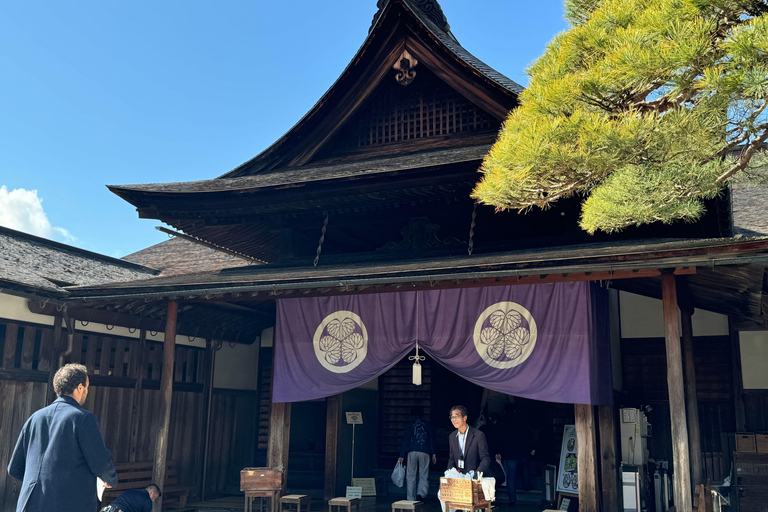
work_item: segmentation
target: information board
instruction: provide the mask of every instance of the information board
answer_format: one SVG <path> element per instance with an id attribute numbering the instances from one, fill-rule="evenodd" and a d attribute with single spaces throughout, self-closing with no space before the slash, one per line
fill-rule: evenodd
<path id="1" fill-rule="evenodd" d="M 375 478 L 353 478 L 353 486 L 357 486 L 361 487 L 362 491 L 362 496 L 376 496 L 376 487 Z"/>
<path id="2" fill-rule="evenodd" d="M 557 492 L 574 494 L 578 495 L 577 450 L 577 439 L 575 425 L 565 425 L 560 457 L 560 462 L 558 471 L 557 484 L 556 488 Z"/>
<path id="3" fill-rule="evenodd" d="M 362 487 L 356 486 L 347 486 L 346 489 L 346 498 L 361 498 L 362 496 Z"/>

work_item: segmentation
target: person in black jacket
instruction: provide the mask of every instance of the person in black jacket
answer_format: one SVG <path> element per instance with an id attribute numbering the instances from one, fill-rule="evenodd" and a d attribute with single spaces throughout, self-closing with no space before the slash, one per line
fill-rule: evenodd
<path id="1" fill-rule="evenodd" d="M 108 505 L 102 508 L 100 512 L 151 512 L 155 500 L 162 495 L 160 489 L 156 484 L 152 483 L 144 489 L 130 489 L 125 491 Z"/>
<path id="2" fill-rule="evenodd" d="M 485 434 L 480 430 L 470 427 L 467 422 L 467 409 L 460 404 L 451 408 L 450 413 L 450 419 L 456 430 L 449 435 L 449 456 L 447 469 L 456 468 L 459 472 L 468 474 L 472 471 L 474 475 L 479 472 L 484 473 L 488 471 L 491 461 Z"/>
<path id="3" fill-rule="evenodd" d="M 86 366 L 79 364 L 66 364 L 54 374 L 53 386 L 58 398 L 50 405 L 34 413 L 27 421 L 23 427 L 7 468 L 11 476 L 22 481 L 16 512 L 54 511 L 59 512 L 80 512 L 97 510 L 96 476 L 100 478 L 110 487 L 117 485 L 117 476 L 110 452 L 106 447 L 96 417 L 82 407 L 88 394 L 89 382 Z"/>
<path id="4" fill-rule="evenodd" d="M 429 462 L 431 456 L 432 464 L 436 464 L 436 453 L 435 430 L 431 423 L 423 418 L 424 412 L 422 407 L 412 407 L 411 412 L 411 421 L 404 431 L 401 446 L 399 462 L 403 463 L 407 456 L 406 469 L 407 499 L 411 501 L 422 500 L 427 496 L 429 486 L 428 481 Z M 418 476 L 418 487 L 416 482 Z"/>

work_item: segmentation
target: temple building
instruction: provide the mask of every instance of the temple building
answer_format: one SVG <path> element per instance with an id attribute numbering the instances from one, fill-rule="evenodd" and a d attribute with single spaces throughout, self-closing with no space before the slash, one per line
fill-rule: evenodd
<path id="1" fill-rule="evenodd" d="M 437 0 L 379 0 L 367 38 L 334 84 L 307 114 L 269 148 L 229 172 L 205 181 L 109 186 L 111 191 L 136 207 L 139 217 L 161 220 L 175 239 L 117 261 L 79 253 L 80 260 L 110 272 L 93 279 L 67 279 L 52 270 L 46 281 L 20 286 L 9 273 L 0 282 L 0 341 L 4 342 L 0 387 L 12 386 L 27 416 L 45 403 L 50 375 L 63 362 L 83 362 L 94 375 L 89 405 L 99 418 L 117 463 L 155 462 L 155 476 L 164 480 L 173 464 L 175 483 L 189 500 L 237 493 L 240 469 L 254 465 L 284 469 L 284 490 L 300 491 L 319 499 L 342 495 L 353 478 L 374 478 L 380 495 L 401 492 L 387 483 L 412 406 L 422 406 L 438 429 L 438 470 L 446 466 L 450 407 L 460 403 L 468 407 L 471 422 L 502 412 L 508 403 L 527 419 L 537 455 L 532 461 L 538 487 L 544 467 L 559 464 L 565 427 L 573 424 L 578 440 L 578 477 L 557 492 L 578 496 L 581 510 L 618 510 L 622 501 L 622 466 L 648 466 L 648 461 L 622 461 L 622 409 L 642 410 L 653 427 L 647 450 L 674 483 L 673 499 L 679 510 L 690 510 L 695 485 L 729 476 L 733 451 L 725 433 L 767 430 L 768 379 L 758 370 L 768 357 L 765 303 L 768 240 L 754 213 L 760 194 L 723 195 L 706 203 L 706 213 L 695 223 L 652 224 L 612 234 L 589 235 L 579 228 L 580 198 L 564 199 L 545 211 L 498 212 L 469 198 L 481 163 L 523 87 L 487 66 L 459 44 Z M 6 447 L 25 419 L 20 414 L 0 420 Z M 362 414 L 353 453 L 345 411 Z M 6 483 L 0 509 L 13 501 L 13 484 Z M 8 232 L 4 235 L 30 244 L 46 243 Z M 527 497 L 537 502 L 547 497 L 538 490 Z"/>

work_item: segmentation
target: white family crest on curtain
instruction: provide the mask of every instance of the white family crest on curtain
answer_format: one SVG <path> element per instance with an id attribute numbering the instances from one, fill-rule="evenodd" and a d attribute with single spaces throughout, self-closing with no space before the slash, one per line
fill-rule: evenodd
<path id="1" fill-rule="evenodd" d="M 341 310 L 330 314 L 323 319 L 316 329 L 313 339 L 314 350 L 316 358 L 324 368 L 334 373 L 346 373 L 357 367 L 366 358 L 368 345 L 368 336 L 366 328 L 359 315 L 351 311 Z"/>
<path id="2" fill-rule="evenodd" d="M 493 304 L 484 310 L 479 316 L 475 324 L 473 337 L 476 350 L 485 363 L 495 368 L 502 369 L 515 367 L 526 361 L 535 348 L 537 336 L 537 325 L 531 313 L 524 307 L 514 302 L 503 301 Z"/>

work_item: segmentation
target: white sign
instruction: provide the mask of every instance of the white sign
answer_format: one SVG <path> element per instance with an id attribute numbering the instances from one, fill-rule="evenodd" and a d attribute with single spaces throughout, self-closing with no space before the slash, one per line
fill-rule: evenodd
<path id="1" fill-rule="evenodd" d="M 362 498 L 362 490 L 363 488 L 359 486 L 347 486 L 346 489 L 346 498 Z"/>
<path id="2" fill-rule="evenodd" d="M 346 419 L 348 424 L 354 425 L 359 424 L 363 424 L 361 412 L 346 412 Z"/>
<path id="3" fill-rule="evenodd" d="M 578 494 L 578 480 L 577 465 L 578 461 L 577 454 L 577 439 L 575 425 L 565 425 L 560 457 L 556 490 L 563 493 Z"/>
<path id="4" fill-rule="evenodd" d="M 353 486 L 362 488 L 362 496 L 376 496 L 376 489 L 375 478 L 353 478 Z"/>

